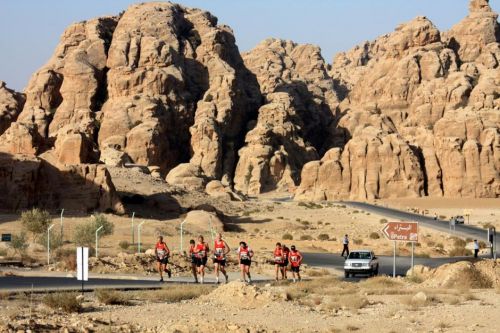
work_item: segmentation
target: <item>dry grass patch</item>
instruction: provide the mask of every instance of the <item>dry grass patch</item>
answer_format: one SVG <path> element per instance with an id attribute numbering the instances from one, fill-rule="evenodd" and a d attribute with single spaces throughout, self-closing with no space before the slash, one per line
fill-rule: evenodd
<path id="1" fill-rule="evenodd" d="M 95 294 L 98 300 L 102 303 L 108 305 L 126 305 L 130 304 L 130 299 L 131 299 L 130 295 L 124 292 L 114 290 L 106 289 L 95 290 Z"/>
<path id="2" fill-rule="evenodd" d="M 331 274 L 329 270 L 322 268 L 324 269 L 308 269 L 305 273 L 308 275 L 306 276 L 315 277 L 319 277 L 328 276 Z"/>
<path id="3" fill-rule="evenodd" d="M 184 300 L 194 299 L 207 294 L 214 290 L 216 288 L 214 286 L 204 285 L 185 285 L 182 284 L 178 285 L 170 285 L 166 287 L 159 290 L 144 291 L 140 291 L 135 293 L 135 298 L 141 300 L 145 300 L 161 302 L 174 303 Z"/>
<path id="4" fill-rule="evenodd" d="M 61 292 L 63 293 L 56 293 L 48 294 L 42 298 L 42 302 L 47 306 L 55 310 L 61 310 L 68 313 L 77 312 L 81 310 L 82 306 L 80 300 L 77 299 L 77 293 L 67 293 Z"/>

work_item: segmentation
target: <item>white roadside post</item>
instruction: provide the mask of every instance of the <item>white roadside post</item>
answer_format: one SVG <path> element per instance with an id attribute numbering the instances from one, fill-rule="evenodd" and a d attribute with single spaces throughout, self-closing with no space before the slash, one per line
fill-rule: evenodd
<path id="1" fill-rule="evenodd" d="M 146 221 L 142 221 L 138 226 L 137 228 L 138 236 L 138 253 L 141 253 L 141 230 L 142 226 L 145 222 Z"/>
<path id="2" fill-rule="evenodd" d="M 393 278 L 397 277 L 396 276 L 396 241 L 394 241 L 393 258 Z"/>
<path id="3" fill-rule="evenodd" d="M 64 208 L 63 208 L 60 215 L 60 231 L 61 241 L 63 241 L 63 220 Z"/>
<path id="4" fill-rule="evenodd" d="M 101 226 L 96 230 L 95 235 L 95 241 L 96 245 L 95 252 L 95 257 L 98 258 L 98 235 L 99 231 L 104 227 L 102 226 Z"/>
<path id="5" fill-rule="evenodd" d="M 135 212 L 133 212 L 131 220 L 131 224 L 132 238 L 132 246 L 134 243 L 134 222 Z"/>
<path id="6" fill-rule="evenodd" d="M 47 230 L 47 264 L 50 265 L 50 232 L 51 230 L 54 226 L 54 224 L 53 224 L 49 226 Z"/>
<path id="7" fill-rule="evenodd" d="M 89 248 L 87 247 L 77 247 L 77 280 L 81 281 L 82 285 L 81 284 L 82 290 L 82 297 L 84 293 L 84 281 L 88 281 L 88 266 Z"/>
<path id="8" fill-rule="evenodd" d="M 188 220 L 185 219 L 185 220 L 181 222 L 180 227 L 180 251 L 182 254 L 183 250 L 183 227 L 184 223 Z"/>

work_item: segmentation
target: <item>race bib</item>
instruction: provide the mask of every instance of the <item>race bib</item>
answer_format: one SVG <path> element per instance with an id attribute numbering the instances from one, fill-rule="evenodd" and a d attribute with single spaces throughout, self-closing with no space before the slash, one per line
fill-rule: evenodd
<path id="1" fill-rule="evenodd" d="M 163 259 L 166 255 L 166 251 L 164 250 L 157 250 L 157 256 L 161 259 Z"/>
<path id="2" fill-rule="evenodd" d="M 206 256 L 206 251 L 199 251 L 198 254 L 198 256 L 202 258 Z"/>
<path id="3" fill-rule="evenodd" d="M 298 257 L 296 256 L 291 256 L 291 261 L 295 262 L 298 261 Z"/>
<path id="4" fill-rule="evenodd" d="M 240 258 L 243 260 L 249 260 L 250 259 L 248 255 L 249 254 L 241 254 Z"/>
<path id="5" fill-rule="evenodd" d="M 275 259 L 276 262 L 280 262 L 283 261 L 283 258 L 280 256 L 276 256 Z"/>

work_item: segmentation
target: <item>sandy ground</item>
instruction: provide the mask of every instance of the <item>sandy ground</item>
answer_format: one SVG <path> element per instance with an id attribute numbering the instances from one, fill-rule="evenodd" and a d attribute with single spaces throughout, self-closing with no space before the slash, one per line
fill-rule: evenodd
<path id="1" fill-rule="evenodd" d="M 383 237 L 381 230 L 387 220 L 383 217 L 339 204 L 321 204 L 312 205 L 294 202 L 275 202 L 263 200 L 244 202 L 234 202 L 229 206 L 224 206 L 224 213 L 232 222 L 232 228 L 238 231 L 225 232 L 224 237 L 232 248 L 236 248 L 240 240 L 246 240 L 259 256 L 269 256 L 277 241 L 285 243 L 289 246 L 293 244 L 302 252 L 340 252 L 342 247 L 341 240 L 344 234 L 349 234 L 351 241 L 351 249 L 369 248 L 380 254 L 392 254 L 392 244 Z M 136 216 L 134 220 L 135 243 L 137 243 L 137 225 L 143 221 L 141 237 L 143 251 L 152 247 L 158 234 L 164 235 L 170 248 L 176 251 L 180 250 L 180 237 L 179 226 L 184 217 L 161 220 L 144 218 Z M 119 246 L 120 241 L 132 242 L 131 216 L 106 215 L 115 225 L 114 235 L 103 237 L 100 241 L 100 254 L 104 256 L 113 256 L 122 250 Z M 447 251 L 454 247 L 454 239 L 446 234 L 422 227 L 420 231 L 420 241 L 416 248 L 416 256 L 447 256 Z M 64 239 L 73 242 L 73 234 L 76 226 L 89 220 L 90 216 L 66 216 L 64 218 Z M 18 215 L 4 215 L 0 215 L 0 233 L 18 233 L 21 227 Z M 41 245 L 33 243 L 30 247 L 30 254 L 43 262 L 46 257 L 46 253 Z M 186 249 L 189 239 L 195 238 L 197 234 L 192 234 L 189 225 L 185 225 L 184 249 Z M 409 244 L 401 243 L 398 250 L 401 255 L 409 254 L 410 250 Z M 60 221 L 58 216 L 54 216 L 55 230 L 59 230 Z M 213 244 L 208 229 L 204 234 L 209 244 Z M 74 248 L 75 243 L 69 243 L 64 248 Z M 0 249 L 6 247 L 5 243 L 0 243 Z M 288 237 L 294 240 L 284 240 Z M 126 251 L 134 252 L 132 248 Z"/>
<path id="2" fill-rule="evenodd" d="M 332 284 L 322 288 L 321 284 L 311 287 L 307 282 L 296 285 L 279 284 L 254 287 L 235 282 L 219 287 L 207 295 L 191 300 L 170 303 L 144 300 L 136 293 L 131 296 L 135 300 L 129 306 L 100 304 L 92 295 L 87 295 L 84 305 L 85 313 L 78 315 L 64 314 L 56 310 L 52 310 L 35 300 L 31 324 L 54 328 L 69 327 L 69 331 L 124 332 L 240 332 L 467 332 L 497 332 L 498 309 L 500 305 L 499 292 L 488 290 L 471 290 L 426 288 L 401 280 L 394 283 L 371 279 L 357 284 L 328 280 L 323 281 Z M 5 326 L 8 322 L 18 328 L 28 324 L 28 309 L 25 301 L 0 301 L 0 317 Z M 297 296 L 303 290 L 309 290 L 308 296 Z M 427 300 L 421 302 L 416 300 L 422 293 Z"/>

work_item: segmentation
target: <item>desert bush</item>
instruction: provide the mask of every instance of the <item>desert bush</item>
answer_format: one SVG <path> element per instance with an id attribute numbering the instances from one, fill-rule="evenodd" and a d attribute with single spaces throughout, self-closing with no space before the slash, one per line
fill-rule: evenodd
<path id="1" fill-rule="evenodd" d="M 21 232 L 21 233 L 17 235 L 13 233 L 11 241 L 8 246 L 17 254 L 21 256 L 25 255 L 28 247 L 27 237 L 25 232 Z"/>
<path id="2" fill-rule="evenodd" d="M 352 213 L 355 214 L 359 213 L 359 211 L 357 210 L 353 210 Z"/>
<path id="3" fill-rule="evenodd" d="M 430 254 L 429 254 L 425 252 L 417 252 L 419 253 L 415 253 L 415 257 L 422 258 L 430 258 Z"/>
<path id="4" fill-rule="evenodd" d="M 429 247 L 433 247 L 437 244 L 433 241 L 431 240 L 429 241 L 425 244 Z"/>
<path id="5" fill-rule="evenodd" d="M 289 234 L 291 233 L 287 233 L 283 235 L 282 238 L 284 240 L 293 240 L 293 235 Z"/>
<path id="6" fill-rule="evenodd" d="M 382 224 L 385 224 L 389 221 L 387 219 L 383 218 L 378 221 Z"/>
<path id="7" fill-rule="evenodd" d="M 55 253 L 55 257 L 56 261 L 62 265 L 62 267 L 68 270 L 75 270 L 77 265 L 76 260 L 76 249 L 67 249 L 59 248 Z"/>
<path id="8" fill-rule="evenodd" d="M 358 331 L 359 329 L 358 327 L 351 325 L 347 325 L 346 328 L 347 331 Z"/>
<path id="9" fill-rule="evenodd" d="M 77 298 L 77 293 L 66 293 L 62 292 L 60 293 L 54 293 L 48 294 L 44 296 L 42 302 L 47 306 L 53 309 L 57 310 L 61 310 L 68 313 L 75 312 L 79 312 L 81 309 L 81 302 Z"/>
<path id="10" fill-rule="evenodd" d="M 444 250 L 444 245 L 442 243 L 438 243 L 437 242 L 436 247 L 442 250 L 443 248 Z"/>
<path id="11" fill-rule="evenodd" d="M 472 252 L 470 250 L 463 247 L 455 247 L 449 251 L 448 254 L 450 257 L 463 256 L 468 256 L 472 255 Z"/>
<path id="12" fill-rule="evenodd" d="M 308 269 L 306 273 L 307 273 L 308 276 L 313 277 L 317 277 L 326 276 L 330 275 L 330 272 L 326 269 L 322 268 L 324 269 Z"/>
<path id="13" fill-rule="evenodd" d="M 466 245 L 466 241 L 462 239 L 457 237 L 452 237 L 453 241 L 454 247 L 465 247 Z"/>
<path id="14" fill-rule="evenodd" d="M 359 245 L 363 244 L 363 241 L 360 239 L 355 239 L 353 240 L 354 244 Z"/>
<path id="15" fill-rule="evenodd" d="M 119 242 L 119 247 L 124 250 L 127 250 L 130 246 L 130 242 L 126 241 L 127 240 L 123 240 Z"/>
<path id="16" fill-rule="evenodd" d="M 310 224 L 310 222 L 308 221 L 301 221 L 300 223 L 304 226 L 309 226 Z"/>
<path id="17" fill-rule="evenodd" d="M 26 211 L 21 214 L 21 222 L 23 229 L 27 231 L 32 234 L 33 239 L 37 239 L 40 235 L 46 233 L 49 226 L 51 222 L 51 220 L 49 212 L 36 208 L 31 209 L 33 210 Z"/>
<path id="18" fill-rule="evenodd" d="M 175 303 L 184 300 L 194 299 L 207 294 L 214 290 L 214 286 L 204 285 L 194 285 L 183 284 L 179 285 L 176 285 L 174 289 L 170 286 L 158 290 L 144 291 L 140 291 L 135 294 L 135 298 L 143 300 L 146 300 L 162 302 Z"/>
<path id="19" fill-rule="evenodd" d="M 369 236 L 371 240 L 372 239 L 379 239 L 380 237 L 380 235 L 376 232 L 371 232 Z"/>
<path id="20" fill-rule="evenodd" d="M 324 241 L 329 240 L 330 238 L 328 234 L 319 234 L 317 238 L 319 239 L 317 240 Z"/>
<path id="21" fill-rule="evenodd" d="M 103 289 L 99 289 L 95 291 L 95 294 L 98 300 L 102 303 L 108 305 L 128 305 L 130 302 L 130 296 L 124 292 L 117 291 L 115 290 Z"/>
<path id="22" fill-rule="evenodd" d="M 63 240 L 61 235 L 60 232 L 54 232 L 52 229 L 50 232 L 50 249 L 51 251 L 55 250 L 59 248 L 63 245 Z M 46 250 L 48 245 L 47 242 L 48 235 L 46 231 L 45 233 L 41 234 L 37 240 L 37 242 L 41 245 L 42 245 Z"/>
<path id="23" fill-rule="evenodd" d="M 423 279 L 419 276 L 414 274 L 412 275 L 408 275 L 406 276 L 406 280 L 412 283 L 419 284 L 423 282 Z"/>
<path id="24" fill-rule="evenodd" d="M 300 240 L 311 240 L 313 239 L 311 235 L 301 235 L 300 238 Z"/>
<path id="25" fill-rule="evenodd" d="M 485 222 L 487 223 L 483 223 L 482 226 L 484 229 L 489 229 L 495 226 L 489 222 Z"/>
<path id="26" fill-rule="evenodd" d="M 444 215 L 439 215 L 439 219 L 441 220 L 445 220 L 448 218 Z"/>
<path id="27" fill-rule="evenodd" d="M 285 218 L 282 216 L 278 216 L 277 219 L 283 220 Z"/>
<path id="28" fill-rule="evenodd" d="M 0 248 L 0 256 L 5 257 L 3 256 L 7 256 L 7 250 L 2 248 L 1 250 Z"/>
<path id="29" fill-rule="evenodd" d="M 97 214 L 93 216 L 91 220 L 79 225 L 75 228 L 74 239 L 75 243 L 81 245 L 85 245 L 90 247 L 94 244 L 95 240 L 95 233 L 98 228 L 102 226 L 103 228 L 98 235 L 101 237 L 113 234 L 114 228 L 114 224 L 107 220 L 106 216 L 102 214 Z"/>

